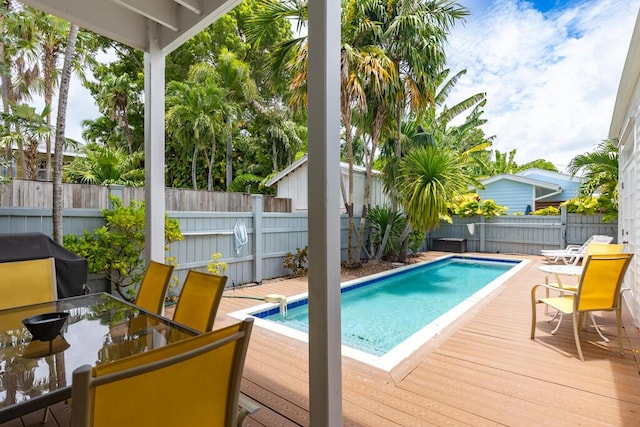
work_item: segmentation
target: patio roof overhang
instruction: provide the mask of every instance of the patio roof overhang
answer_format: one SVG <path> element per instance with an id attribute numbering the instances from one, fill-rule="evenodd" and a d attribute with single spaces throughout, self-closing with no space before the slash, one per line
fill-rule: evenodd
<path id="1" fill-rule="evenodd" d="M 310 416 L 313 425 L 342 425 L 340 298 L 340 239 L 335 237 L 340 227 L 338 199 L 332 196 L 339 183 L 339 151 L 336 142 L 340 136 L 339 98 L 340 42 L 340 21 L 341 3 L 337 0 L 315 0 L 309 3 L 309 71 L 308 75 L 309 193 L 315 196 L 309 200 L 309 222 L 315 225 L 309 229 L 309 376 Z M 231 9 L 241 0 L 21 0 L 26 4 L 67 20 L 89 30 L 145 52 L 145 148 L 146 259 L 164 261 L 164 84 L 164 57 Z"/>
<path id="2" fill-rule="evenodd" d="M 149 38 L 147 29 L 152 26 L 157 26 L 157 43 L 160 50 L 166 54 L 174 50 L 193 36 L 201 31 L 241 2 L 241 0 L 114 0 L 100 1 L 75 0 L 23 0 L 24 3 L 77 24 L 84 28 L 129 46 L 149 52 Z"/>

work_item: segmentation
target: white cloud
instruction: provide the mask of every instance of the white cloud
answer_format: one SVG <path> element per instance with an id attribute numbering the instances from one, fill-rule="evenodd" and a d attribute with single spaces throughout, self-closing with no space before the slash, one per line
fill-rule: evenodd
<path id="1" fill-rule="evenodd" d="M 516 162 L 523 163 L 540 158 L 551 161 L 562 170 L 574 156 L 591 150 L 607 135 L 618 85 L 636 17 L 640 6 L 640 0 L 591 0 L 575 2 L 569 8 L 552 10 L 545 14 L 533 8 L 532 3 L 514 0 L 501 0 L 493 2 L 461 0 L 472 12 L 465 25 L 456 26 L 449 37 L 448 56 L 448 67 L 454 72 L 467 68 L 467 75 L 460 80 L 450 98 L 452 103 L 478 92 L 486 92 L 488 101 L 483 117 L 489 121 L 484 127 L 486 135 L 497 135 L 492 148 L 505 152 L 517 148 Z"/>

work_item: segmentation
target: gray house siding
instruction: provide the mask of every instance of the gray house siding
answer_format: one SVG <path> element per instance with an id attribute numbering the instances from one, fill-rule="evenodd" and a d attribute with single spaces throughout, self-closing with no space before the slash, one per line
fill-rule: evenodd
<path id="1" fill-rule="evenodd" d="M 491 199 L 501 206 L 505 206 L 509 209 L 506 214 L 524 213 L 528 204 L 532 208 L 534 207 L 533 192 L 534 191 L 531 185 L 508 180 L 500 180 L 487 185 L 484 190 L 477 190 L 478 195 L 485 200 Z"/>

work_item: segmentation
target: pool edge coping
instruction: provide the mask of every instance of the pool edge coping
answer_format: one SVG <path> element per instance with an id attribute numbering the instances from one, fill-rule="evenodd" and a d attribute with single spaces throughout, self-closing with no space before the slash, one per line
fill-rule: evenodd
<path id="1" fill-rule="evenodd" d="M 341 354 L 353 360 L 382 370 L 389 373 L 396 368 L 404 361 L 460 318 L 484 298 L 488 296 L 527 266 L 532 261 L 524 258 L 492 258 L 490 253 L 486 256 L 474 255 L 467 255 L 456 253 L 442 256 L 434 259 L 406 265 L 370 275 L 352 279 L 340 283 L 340 291 L 362 281 L 372 281 L 425 265 L 444 261 L 451 258 L 475 259 L 487 261 L 495 261 L 505 263 L 514 263 L 513 267 L 499 276 L 443 314 L 401 342 L 382 356 L 378 356 L 341 344 Z M 254 324 L 269 331 L 277 333 L 285 337 L 308 343 L 308 333 L 274 322 L 255 316 L 256 313 L 278 308 L 278 303 L 267 302 L 232 312 L 226 315 L 239 320 L 250 317 L 254 320 Z M 308 298 L 309 291 L 286 297 L 287 304 Z"/>

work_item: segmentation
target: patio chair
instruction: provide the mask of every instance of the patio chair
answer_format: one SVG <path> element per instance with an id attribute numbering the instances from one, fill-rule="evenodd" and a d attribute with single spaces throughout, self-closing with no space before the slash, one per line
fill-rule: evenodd
<path id="1" fill-rule="evenodd" d="M 591 255 L 622 254 L 624 249 L 624 244 L 613 244 L 607 243 L 592 242 L 588 246 L 585 252 L 584 257 Z M 548 288 L 556 288 L 561 291 L 568 290 L 573 292 L 577 292 L 578 287 L 577 283 L 573 284 L 569 284 L 558 281 L 558 282 L 547 283 Z"/>
<path id="2" fill-rule="evenodd" d="M 619 350 L 623 353 L 621 325 L 621 301 L 620 290 L 623 279 L 633 254 L 603 254 L 601 255 L 590 255 L 586 258 L 583 271 L 578 286 L 577 291 L 573 292 L 565 289 L 562 295 L 555 297 L 537 298 L 536 293 L 539 288 L 548 288 L 548 285 L 540 284 L 533 286 L 531 293 L 532 312 L 531 339 L 535 338 L 536 318 L 536 304 L 542 303 L 572 317 L 574 336 L 580 360 L 585 361 L 580 343 L 579 330 L 583 322 L 584 315 L 596 311 L 615 311 L 616 315 Z M 604 338 L 593 317 L 593 325 L 600 336 Z"/>
<path id="3" fill-rule="evenodd" d="M 609 243 L 613 241 L 613 237 L 602 235 L 593 235 L 581 245 L 568 245 L 565 249 L 553 250 L 542 250 L 541 255 L 550 263 L 562 262 L 565 264 L 569 264 L 576 265 L 582 259 L 587 248 L 590 243 Z"/>
<path id="4" fill-rule="evenodd" d="M 56 300 L 58 297 L 57 290 L 55 264 L 55 258 L 48 258 L 20 261 L 13 261 L 0 263 L 0 296 L 0 309 L 4 309 Z"/>
<path id="5" fill-rule="evenodd" d="M 161 263 L 154 261 L 150 261 L 147 267 L 138 291 L 135 302 L 136 305 L 150 312 L 157 314 L 161 314 L 166 292 L 174 266 Z"/>
<path id="6" fill-rule="evenodd" d="M 71 426 L 75 427 L 132 425 L 143 426 L 197 426 L 212 425 L 232 427 L 238 423 L 240 387 L 245 358 L 253 323 L 251 318 L 241 322 L 216 331 L 210 332 L 113 362 L 95 366 L 85 365 L 74 370 L 72 383 Z"/>
<path id="7" fill-rule="evenodd" d="M 174 314 L 173 320 L 200 332 L 205 332 L 212 329 L 215 318 L 227 280 L 227 276 L 221 276 L 200 272 L 193 270 L 189 270 L 178 299 Z"/>

